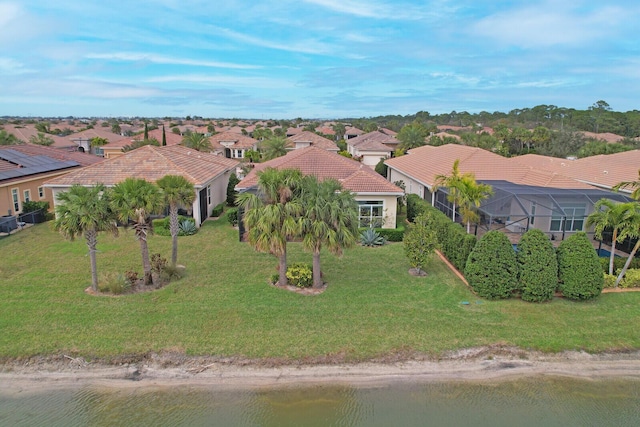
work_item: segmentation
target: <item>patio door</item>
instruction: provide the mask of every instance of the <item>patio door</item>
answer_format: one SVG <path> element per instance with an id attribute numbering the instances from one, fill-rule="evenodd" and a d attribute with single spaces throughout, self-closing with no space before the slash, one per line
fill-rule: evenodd
<path id="1" fill-rule="evenodd" d="M 208 215 L 207 191 L 207 188 L 206 187 L 199 191 L 199 200 L 200 220 L 200 224 L 201 224 L 207 219 Z"/>

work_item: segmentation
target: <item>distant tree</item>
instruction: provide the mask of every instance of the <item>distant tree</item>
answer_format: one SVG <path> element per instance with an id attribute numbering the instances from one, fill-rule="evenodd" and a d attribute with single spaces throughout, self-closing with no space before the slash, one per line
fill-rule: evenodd
<path id="1" fill-rule="evenodd" d="M 130 144 L 123 147 L 123 152 L 128 152 L 147 145 L 160 146 L 160 144 L 157 139 L 153 138 L 145 140 L 135 140 Z"/>
<path id="2" fill-rule="evenodd" d="M 162 146 L 166 146 L 167 144 L 165 129 L 165 127 L 163 124 L 162 129 Z"/>
<path id="3" fill-rule="evenodd" d="M 38 132 L 45 133 L 45 134 L 50 133 L 50 123 L 48 122 L 39 122 L 35 124 L 35 128 Z"/>
<path id="4" fill-rule="evenodd" d="M 206 152 L 211 151 L 211 144 L 209 138 L 203 135 L 198 133 L 192 132 L 183 137 L 182 141 L 182 145 L 189 148 L 199 151 Z"/>
<path id="5" fill-rule="evenodd" d="M 180 135 L 181 133 L 180 129 L 176 126 L 172 127 L 171 126 L 171 130 L 173 134 L 175 134 Z"/>
<path id="6" fill-rule="evenodd" d="M 105 145 L 109 143 L 109 141 L 105 138 L 99 137 L 95 137 L 90 140 L 91 147 L 92 146 L 97 147 Z"/>
<path id="7" fill-rule="evenodd" d="M 336 123 L 332 125 L 332 129 L 334 130 L 335 134 L 337 140 L 342 140 L 344 137 L 345 132 L 346 134 L 346 128 L 344 124 L 342 123 Z"/>
<path id="8" fill-rule="evenodd" d="M 41 132 L 38 132 L 37 135 L 32 135 L 29 139 L 30 143 L 39 145 L 48 146 L 52 145 L 55 141 L 50 137 Z"/>
<path id="9" fill-rule="evenodd" d="M 111 132 L 117 134 L 121 134 L 122 130 L 121 131 L 121 127 L 119 123 L 116 122 L 111 125 Z"/>
<path id="10" fill-rule="evenodd" d="M 117 227 L 114 214 L 110 207 L 110 190 L 100 183 L 90 188 L 75 184 L 68 191 L 57 194 L 56 198 L 59 203 L 56 207 L 56 219 L 54 223 L 55 229 L 71 240 L 80 235 L 84 235 L 89 252 L 93 291 L 97 293 L 98 287 L 97 262 L 96 257 L 98 238 L 98 233 L 104 231 L 117 235 Z"/>
<path id="11" fill-rule="evenodd" d="M 148 140 L 149 139 L 148 126 L 146 122 L 144 124 L 144 134 L 143 138 L 144 140 Z"/>
<path id="12" fill-rule="evenodd" d="M 287 151 L 288 140 L 284 138 L 280 137 L 272 137 L 261 142 L 259 146 L 264 160 L 269 160 L 286 155 Z"/>
<path id="13" fill-rule="evenodd" d="M 409 149 L 418 147 L 426 144 L 426 137 L 428 136 L 428 132 L 424 126 L 420 123 L 413 122 L 415 123 L 409 124 L 404 126 L 397 135 L 396 138 L 400 141 L 399 148 L 405 151 L 409 150 Z"/>
<path id="14" fill-rule="evenodd" d="M 604 117 L 606 113 L 610 111 L 611 109 L 608 103 L 602 100 L 601 99 L 588 108 L 591 113 L 591 116 L 593 123 L 595 133 L 599 133 L 599 129 Z"/>

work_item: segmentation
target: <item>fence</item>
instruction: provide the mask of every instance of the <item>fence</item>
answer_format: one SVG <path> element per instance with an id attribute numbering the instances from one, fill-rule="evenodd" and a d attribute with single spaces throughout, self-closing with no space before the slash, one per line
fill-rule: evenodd
<path id="1" fill-rule="evenodd" d="M 21 214 L 17 216 L 9 215 L 0 217 L 0 238 L 10 235 L 17 231 L 21 230 L 28 224 L 37 224 L 46 221 L 46 213 L 44 209 Z"/>

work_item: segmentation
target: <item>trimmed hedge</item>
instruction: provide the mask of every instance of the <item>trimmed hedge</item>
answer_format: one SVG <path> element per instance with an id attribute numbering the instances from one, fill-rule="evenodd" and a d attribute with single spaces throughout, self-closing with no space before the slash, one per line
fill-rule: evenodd
<path id="1" fill-rule="evenodd" d="M 592 246 L 585 232 L 579 232 L 562 241 L 557 250 L 559 288 L 565 297 L 575 300 L 587 300 L 595 298 L 601 294 L 604 284 L 604 277 L 597 254 Z"/>
<path id="2" fill-rule="evenodd" d="M 517 286 L 517 277 L 518 269 L 515 252 L 507 236 L 499 231 L 493 230 L 486 233 L 478 242 L 470 253 L 464 270 L 466 279 L 478 296 L 490 299 L 502 299 L 510 297 Z"/>
<path id="3" fill-rule="evenodd" d="M 627 259 L 627 258 L 623 257 L 619 257 L 617 255 L 614 259 L 614 272 L 622 269 Z M 598 257 L 604 273 L 609 273 L 609 257 Z M 630 264 L 629 269 L 640 269 L 640 258 L 633 258 Z"/>
<path id="4" fill-rule="evenodd" d="M 210 216 L 213 217 L 218 217 L 223 213 L 225 204 L 224 203 L 220 203 L 222 204 L 219 204 L 213 208 Z"/>
<path id="5" fill-rule="evenodd" d="M 519 269 L 518 272 L 518 288 L 522 292 L 521 297 L 523 300 L 531 302 L 541 302 L 551 300 L 558 283 L 558 270 L 557 259 L 555 249 L 549 238 L 540 229 L 529 229 L 522 237 L 518 245 L 518 250 L 516 254 Z"/>

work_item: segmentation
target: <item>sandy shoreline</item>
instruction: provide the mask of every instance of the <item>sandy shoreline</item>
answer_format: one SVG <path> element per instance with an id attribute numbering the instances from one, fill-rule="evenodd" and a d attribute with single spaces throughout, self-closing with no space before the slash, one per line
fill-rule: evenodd
<path id="1" fill-rule="evenodd" d="M 7 362 L 0 365 L 0 392 L 9 394 L 58 388 L 90 385 L 119 388 L 134 387 L 191 386 L 213 386 L 227 388 L 256 388 L 324 384 L 379 385 L 397 382 L 490 381 L 529 376 L 562 376 L 587 379 L 608 378 L 626 378 L 640 380 L 640 352 L 590 354 L 582 352 L 568 352 L 549 354 L 512 349 L 495 349 L 479 348 L 459 351 L 435 360 L 423 359 L 377 362 L 322 364 L 286 364 L 271 366 L 260 361 L 219 359 L 155 354 L 139 362 L 114 365 L 87 362 L 83 359 L 66 356 L 56 358 Z"/>

